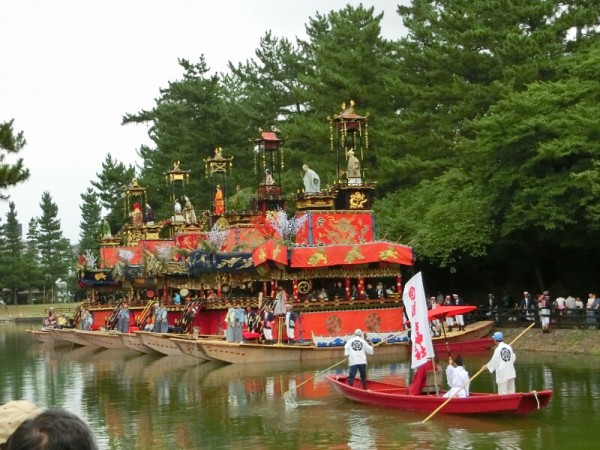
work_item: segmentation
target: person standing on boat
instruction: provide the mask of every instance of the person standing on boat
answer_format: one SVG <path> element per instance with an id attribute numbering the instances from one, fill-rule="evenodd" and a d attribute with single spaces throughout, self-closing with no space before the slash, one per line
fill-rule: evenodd
<path id="1" fill-rule="evenodd" d="M 91 326 L 90 319 L 91 314 L 84 305 L 83 307 L 82 305 L 81 312 L 79 322 L 80 326 L 80 330 L 81 329 L 85 331 L 90 331 L 90 324 Z"/>
<path id="2" fill-rule="evenodd" d="M 448 384 L 451 389 L 444 394 L 444 398 L 455 397 L 469 397 L 469 373 L 464 369 L 462 356 L 459 353 L 454 360 L 449 356 L 449 364 L 446 370 L 446 376 Z"/>
<path id="3" fill-rule="evenodd" d="M 459 330 L 465 331 L 464 315 L 456 315 L 455 317 L 456 323 L 458 326 Z M 452 300 L 454 305 L 457 306 L 461 306 L 465 305 L 465 302 L 460 298 L 458 294 L 453 294 L 453 298 Z"/>
<path id="4" fill-rule="evenodd" d="M 357 371 L 359 372 L 361 379 L 363 390 L 367 390 L 367 379 L 366 374 L 367 358 L 366 354 L 373 355 L 373 347 L 362 338 L 363 334 L 360 329 L 356 329 L 353 337 L 346 342 L 344 349 L 345 356 L 348 356 L 349 368 L 348 385 L 353 386 Z"/>
<path id="5" fill-rule="evenodd" d="M 280 316 L 285 314 L 287 310 L 286 309 L 287 302 L 288 296 L 284 289 L 282 285 L 277 286 L 277 294 L 275 298 L 274 314 Z"/>
<path id="6" fill-rule="evenodd" d="M 129 311 L 127 302 L 123 301 L 119 310 L 117 318 L 117 331 L 124 333 L 128 333 L 129 329 L 130 315 L 130 311 Z"/>
<path id="7" fill-rule="evenodd" d="M 156 308 L 154 312 L 154 324 L 153 331 L 159 333 L 168 333 L 168 318 L 167 320 L 168 311 L 162 300 L 161 300 Z"/>
<path id="8" fill-rule="evenodd" d="M 239 343 L 243 343 L 243 326 L 246 322 L 246 317 L 244 308 L 242 308 L 241 304 L 238 302 L 234 311 L 234 327 L 233 332 L 234 342 Z"/>
<path id="9" fill-rule="evenodd" d="M 502 395 L 515 393 L 515 383 L 516 373 L 514 367 L 516 356 L 511 346 L 503 342 L 503 332 L 495 332 L 491 337 L 496 341 L 497 345 L 494 351 L 492 358 L 487 364 L 482 366 L 482 370 L 488 369 L 491 373 L 496 372 L 496 382 L 498 386 L 498 394 Z"/>
<path id="10" fill-rule="evenodd" d="M 273 344 L 274 342 L 272 334 L 272 326 L 275 317 L 269 306 L 265 306 L 264 310 L 262 313 L 262 318 L 263 332 L 265 339 L 265 344 Z"/>
<path id="11" fill-rule="evenodd" d="M 295 340 L 295 327 L 297 319 L 296 312 L 292 311 L 292 307 L 289 303 L 286 307 L 285 321 L 287 340 L 288 344 L 294 344 Z"/>
<path id="12" fill-rule="evenodd" d="M 235 314 L 235 309 L 230 302 L 226 305 L 228 309 L 225 318 L 226 326 L 226 330 L 225 337 L 227 342 L 234 342 L 234 336 Z"/>

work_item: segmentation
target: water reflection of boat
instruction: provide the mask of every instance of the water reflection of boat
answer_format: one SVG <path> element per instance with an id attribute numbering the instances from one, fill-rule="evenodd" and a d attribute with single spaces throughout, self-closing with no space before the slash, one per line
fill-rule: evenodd
<path id="1" fill-rule="evenodd" d="M 126 361 L 123 367 L 123 374 L 130 378 L 134 378 L 142 376 L 145 371 L 146 367 L 154 362 L 157 358 L 161 357 L 157 354 L 139 354 L 131 358 Z"/>
<path id="2" fill-rule="evenodd" d="M 154 357 L 143 369 L 143 376 L 146 381 L 154 380 L 163 376 L 166 374 L 172 374 L 182 369 L 188 368 L 202 363 L 197 359 L 187 355 L 173 355 L 171 356 L 166 356 Z"/>
<path id="3" fill-rule="evenodd" d="M 363 390 L 361 384 L 357 383 L 353 386 L 348 385 L 347 376 L 329 375 L 325 377 L 338 393 L 351 400 L 378 407 L 382 407 L 427 413 L 433 412 L 448 400 L 442 396 L 432 395 L 409 395 L 407 386 L 368 380 L 367 390 Z M 491 393 L 470 393 L 469 397 L 453 398 L 447 402 L 440 413 L 447 414 L 496 414 L 500 415 L 511 414 L 517 415 L 532 413 L 547 406 L 552 396 L 552 390 L 536 391 L 502 395 Z"/>

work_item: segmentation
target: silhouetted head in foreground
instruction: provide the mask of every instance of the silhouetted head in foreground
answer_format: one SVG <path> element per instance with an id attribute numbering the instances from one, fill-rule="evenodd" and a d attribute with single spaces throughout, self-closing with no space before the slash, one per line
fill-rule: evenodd
<path id="1" fill-rule="evenodd" d="M 34 418 L 27 420 L 21 424 L 9 438 L 6 444 L 6 450 L 98 450 L 97 444 L 94 436 L 88 425 L 75 415 L 61 409 L 49 409 Z"/>

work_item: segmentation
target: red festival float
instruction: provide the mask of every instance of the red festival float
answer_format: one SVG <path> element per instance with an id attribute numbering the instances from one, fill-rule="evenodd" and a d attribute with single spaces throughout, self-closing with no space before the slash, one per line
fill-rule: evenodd
<path id="1" fill-rule="evenodd" d="M 404 327 L 401 298 L 402 272 L 413 264 L 413 252 L 410 247 L 376 238 L 372 206 L 375 184 L 366 180 L 362 166 L 368 147 L 367 117 L 357 115 L 352 103 L 330 119 L 331 146 L 337 157 L 337 182 L 323 190 L 315 172 L 305 165 L 304 190 L 286 197 L 280 180 L 283 165 L 282 138 L 277 131 L 261 131 L 250 151 L 255 162 L 256 194 L 250 209 L 228 194 L 232 189 L 230 177 L 234 157 L 225 157 L 219 147 L 204 163 L 214 204 L 198 215 L 184 189 L 190 174 L 178 161 L 165 175 L 171 190 L 172 216 L 159 222 L 148 205 L 147 191 L 135 179 L 124 191 L 125 211 L 131 211 L 134 204 L 141 212 L 115 235 L 106 229 L 101 241 L 100 264 L 96 267 L 92 258 L 80 257 L 79 284 L 88 291 L 87 303 L 96 323 L 107 329 L 113 328 L 120 303 L 127 300 L 131 313 L 131 326 L 143 330 L 151 321 L 153 307 L 160 299 L 167 305 L 169 326 L 173 331 L 201 336 L 223 336 L 228 303 L 238 303 L 259 313 L 267 306 L 274 306 L 278 286 L 282 286 L 294 311 L 299 315 L 292 348 L 310 344 L 318 352 L 318 337 L 325 337 L 325 346 L 359 328 L 387 339 L 401 341 Z M 447 335 L 447 341 L 482 338 L 490 332 L 492 322 L 484 322 Z M 278 344 L 284 344 L 283 315 L 275 318 L 273 334 Z M 285 210 L 288 199 L 295 202 L 295 215 L 289 218 Z M 259 333 L 245 335 L 255 341 L 261 340 Z"/>

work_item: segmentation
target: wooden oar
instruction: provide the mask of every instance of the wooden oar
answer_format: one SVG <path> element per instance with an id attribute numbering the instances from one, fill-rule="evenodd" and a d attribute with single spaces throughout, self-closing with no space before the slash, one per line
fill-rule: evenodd
<path id="1" fill-rule="evenodd" d="M 470 378 L 468 382 L 463 385 L 455 394 L 450 397 L 430 414 L 429 416 L 422 421 L 422 423 L 426 423 L 430 419 L 436 414 L 451 400 L 461 391 L 466 388 L 466 386 L 470 384 L 479 374 L 483 372 L 484 368 L 482 367 L 477 373 Z M 531 325 L 524 330 L 508 345 L 512 345 L 511 346 L 536 324 L 534 321 Z"/>
<path id="2" fill-rule="evenodd" d="M 283 396 L 286 401 L 286 404 L 293 405 L 295 408 L 295 403 L 293 399 L 289 398 L 289 394 L 293 391 L 298 389 L 301 386 L 305 384 L 314 379 L 320 375 L 334 368 L 347 361 L 347 358 L 345 358 L 325 369 L 319 372 L 315 375 L 283 393 Z M 386 342 L 391 338 L 398 336 L 401 333 L 393 334 L 382 340 L 376 344 L 373 345 L 373 349 L 374 348 Z"/>

